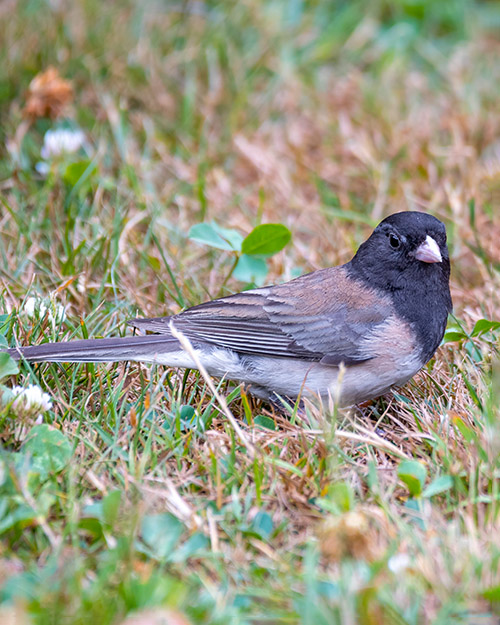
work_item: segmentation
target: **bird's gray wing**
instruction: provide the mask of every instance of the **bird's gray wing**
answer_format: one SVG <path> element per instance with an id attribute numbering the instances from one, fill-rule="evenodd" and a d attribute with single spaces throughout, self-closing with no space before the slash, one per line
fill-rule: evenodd
<path id="1" fill-rule="evenodd" d="M 282 285 L 252 290 L 198 305 L 175 316 L 146 319 L 135 319 L 128 323 L 135 327 L 161 334 L 169 334 L 170 321 L 193 342 L 207 343 L 232 349 L 239 353 L 265 356 L 307 359 L 333 365 L 362 362 L 372 357 L 366 347 L 367 337 L 394 313 L 389 301 L 348 276 L 348 271 L 345 266 L 318 271 L 296 279 Z"/>

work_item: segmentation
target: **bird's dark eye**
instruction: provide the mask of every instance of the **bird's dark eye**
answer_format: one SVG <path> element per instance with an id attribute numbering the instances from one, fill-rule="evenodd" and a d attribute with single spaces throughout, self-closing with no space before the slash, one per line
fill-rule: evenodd
<path id="1" fill-rule="evenodd" d="M 389 242 L 390 246 L 394 249 L 398 249 L 399 248 L 401 243 L 400 240 L 396 235 L 391 233 L 389 236 Z"/>

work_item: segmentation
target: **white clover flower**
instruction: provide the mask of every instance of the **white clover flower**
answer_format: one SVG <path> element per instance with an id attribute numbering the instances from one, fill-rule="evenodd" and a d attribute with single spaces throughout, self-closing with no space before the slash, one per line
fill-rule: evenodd
<path id="1" fill-rule="evenodd" d="M 49 174 L 50 170 L 50 166 L 47 162 L 43 161 L 40 161 L 36 163 L 35 168 L 38 173 L 45 177 Z"/>
<path id="2" fill-rule="evenodd" d="M 87 292 L 87 278 L 85 274 L 86 273 L 81 273 L 78 277 L 77 283 L 76 287 L 79 293 L 83 294 Z"/>
<path id="3" fill-rule="evenodd" d="M 66 318 L 66 309 L 62 304 L 54 302 L 52 299 L 47 302 L 43 299 L 38 297 L 29 297 L 24 304 L 24 310 L 27 316 L 32 319 L 43 318 L 47 313 L 49 321 L 56 324 L 64 322 Z"/>
<path id="4" fill-rule="evenodd" d="M 47 306 L 41 298 L 33 297 L 29 297 L 26 301 L 24 305 L 24 310 L 28 317 L 32 319 L 38 317 L 43 317 L 47 311 Z"/>
<path id="5" fill-rule="evenodd" d="M 36 418 L 36 422 L 40 422 L 41 413 L 45 412 L 52 407 L 52 402 L 50 397 L 47 393 L 43 392 L 41 388 L 35 385 L 29 385 L 28 387 L 16 386 L 11 389 L 6 390 L 3 395 L 2 400 L 3 404 L 10 404 L 11 411 L 19 418 L 25 418 L 29 417 Z"/>
<path id="6" fill-rule="evenodd" d="M 45 133 L 43 145 L 41 151 L 41 155 L 43 159 L 48 160 L 58 157 L 64 154 L 71 154 L 76 152 L 83 147 L 86 141 L 84 133 L 79 129 L 60 129 L 49 130 Z"/>
<path id="7" fill-rule="evenodd" d="M 388 563 L 388 567 L 391 572 L 396 575 L 400 574 L 410 567 L 411 563 L 410 556 L 406 553 L 397 553 L 389 558 Z"/>

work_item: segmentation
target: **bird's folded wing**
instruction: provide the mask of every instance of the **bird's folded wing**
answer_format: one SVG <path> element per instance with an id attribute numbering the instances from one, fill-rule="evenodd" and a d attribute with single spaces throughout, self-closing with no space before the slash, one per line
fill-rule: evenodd
<path id="1" fill-rule="evenodd" d="M 367 348 L 366 342 L 370 334 L 393 314 L 390 303 L 362 285 L 348 277 L 344 266 L 310 274 L 279 286 L 262 288 L 211 301 L 191 308 L 176 316 L 145 319 L 134 319 L 129 324 L 140 329 L 168 335 L 170 321 L 193 342 L 207 343 L 231 349 L 243 354 L 306 359 L 320 361 L 326 364 L 337 365 L 341 362 L 348 364 L 365 361 L 372 357 Z"/>

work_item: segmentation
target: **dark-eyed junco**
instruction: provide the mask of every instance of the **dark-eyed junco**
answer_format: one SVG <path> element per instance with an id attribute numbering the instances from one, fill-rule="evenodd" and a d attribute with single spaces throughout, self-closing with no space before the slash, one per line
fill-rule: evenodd
<path id="1" fill-rule="evenodd" d="M 443 336 L 452 303 L 449 288 L 450 265 L 444 224 L 433 216 L 420 212 L 401 212 L 384 219 L 348 264 L 313 272 L 280 285 L 254 289 L 194 306 L 175 316 L 131 320 L 130 326 L 156 334 L 115 338 L 79 340 L 9 349 L 14 358 L 37 362 L 97 362 L 127 360 L 157 363 L 175 367 L 196 368 L 192 358 L 171 334 L 170 322 L 190 340 L 200 360 L 210 374 L 248 384 L 255 395 L 271 399 L 277 395 L 295 398 L 298 394 L 332 396 L 345 406 L 376 397 L 409 380 L 434 354 Z"/>

